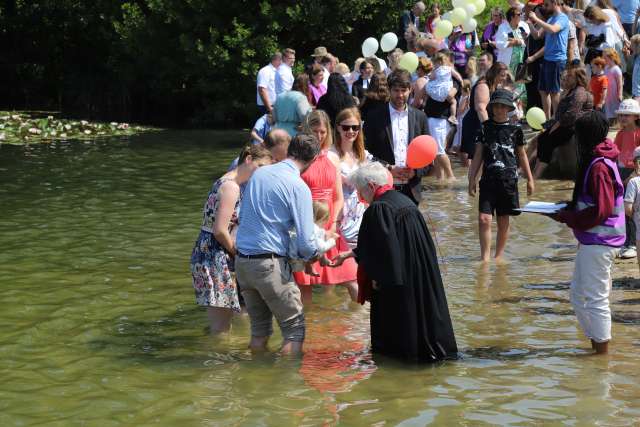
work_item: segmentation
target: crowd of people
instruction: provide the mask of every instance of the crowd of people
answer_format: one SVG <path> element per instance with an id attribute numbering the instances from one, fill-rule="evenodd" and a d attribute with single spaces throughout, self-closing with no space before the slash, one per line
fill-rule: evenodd
<path id="1" fill-rule="evenodd" d="M 353 302 L 371 302 L 372 351 L 415 361 L 433 361 L 456 357 L 457 349 L 433 242 L 418 206 L 422 197 L 421 179 L 428 174 L 442 181 L 455 181 L 452 160 L 468 168 L 469 196 L 478 194 L 481 261 L 491 259 L 491 226 L 495 215 L 498 229 L 494 258 L 502 259 L 508 238 L 510 217 L 519 214 L 518 177 L 526 177 L 529 196 L 560 147 L 575 140 L 578 154 L 575 188 L 570 206 L 551 217 L 570 226 L 580 242 L 571 289 L 571 301 L 583 330 L 598 353 L 606 353 L 611 331 L 608 298 L 613 257 L 623 252 L 635 256 L 635 219 L 640 221 L 640 127 L 640 36 L 639 31 L 640 0 L 597 0 L 588 4 L 580 0 L 536 0 L 525 3 L 509 0 L 506 9 L 495 8 L 481 36 L 457 26 L 446 40 L 434 36 L 434 23 L 441 18 L 439 4 L 433 4 L 429 15 L 422 1 L 403 13 L 398 32 L 400 44 L 383 59 L 376 56 L 356 59 L 352 70 L 322 46 L 315 48 L 302 72 L 294 76 L 296 53 L 291 47 L 275 53 L 257 75 L 257 105 L 260 115 L 251 133 L 254 145 L 245 147 L 228 172 L 214 182 L 206 202 L 201 230 L 192 254 L 191 267 L 197 304 L 207 307 L 212 333 L 229 331 L 232 315 L 245 306 L 251 320 L 251 349 L 264 349 L 272 332 L 272 317 L 276 318 L 283 335 L 282 352 L 301 352 L 305 334 L 304 307 L 311 304 L 312 286 L 344 286 Z M 432 135 L 438 148 L 434 164 L 419 170 L 408 166 L 408 146 L 415 136 Z M 542 130 L 527 144 L 523 130 L 524 112 L 535 105 L 543 109 L 547 118 Z M 420 58 L 414 74 L 398 66 L 403 53 L 412 51 Z M 618 127 L 615 142 L 607 139 L 609 130 Z"/>

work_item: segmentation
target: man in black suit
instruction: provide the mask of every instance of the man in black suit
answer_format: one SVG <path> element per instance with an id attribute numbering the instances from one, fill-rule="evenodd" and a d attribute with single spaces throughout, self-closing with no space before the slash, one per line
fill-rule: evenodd
<path id="1" fill-rule="evenodd" d="M 421 111 L 408 105 L 408 100 L 411 89 L 411 76 L 406 70 L 397 69 L 388 76 L 388 83 L 391 95 L 389 103 L 385 103 L 368 113 L 367 118 L 364 123 L 364 132 L 366 148 L 376 159 L 387 166 L 394 178 L 394 188 L 411 198 L 418 205 L 421 199 L 421 179 L 424 175 L 424 169 L 411 169 L 406 166 L 408 144 L 417 136 L 428 134 L 427 120 L 425 114 Z"/>
<path id="2" fill-rule="evenodd" d="M 360 104 L 361 104 L 368 89 L 370 81 L 374 71 L 374 66 L 369 59 L 366 59 L 360 63 L 359 69 L 360 75 L 358 79 L 353 83 L 352 88 L 352 95 L 358 98 Z"/>

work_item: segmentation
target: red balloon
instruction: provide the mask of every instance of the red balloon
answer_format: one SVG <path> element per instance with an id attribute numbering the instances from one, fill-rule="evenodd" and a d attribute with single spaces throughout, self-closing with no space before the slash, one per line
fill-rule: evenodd
<path id="1" fill-rule="evenodd" d="M 408 168 L 415 169 L 421 169 L 432 163 L 436 157 L 437 151 L 437 144 L 434 138 L 428 135 L 421 135 L 412 140 L 408 147 L 407 154 L 407 159 L 406 163 Z"/>

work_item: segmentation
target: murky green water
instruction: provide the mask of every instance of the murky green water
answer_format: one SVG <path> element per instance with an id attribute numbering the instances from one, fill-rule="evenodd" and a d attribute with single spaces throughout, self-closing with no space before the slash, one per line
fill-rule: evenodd
<path id="1" fill-rule="evenodd" d="M 301 362 L 268 355 L 254 358 L 246 350 L 248 318 L 237 318 L 230 338 L 216 341 L 206 334 L 204 313 L 194 305 L 188 262 L 199 227 L 202 204 L 213 180 L 236 154 L 242 134 L 203 132 L 165 132 L 119 140 L 26 147 L 0 146 L 0 374 L 0 426 L 44 425 L 51 426 L 173 425 L 192 426 L 403 425 L 638 425 L 640 421 L 640 291 L 619 288 L 638 286 L 634 281 L 615 281 L 612 354 L 608 357 L 590 357 L 568 302 L 567 284 L 572 270 L 574 240 L 566 228 L 533 214 L 516 218 L 508 248 L 509 264 L 485 269 L 478 266 L 476 209 L 469 200 L 462 182 L 449 188 L 430 185 L 425 206 L 438 237 L 451 313 L 464 360 L 435 366 L 407 367 L 387 361 L 373 361 L 368 353 L 368 308 L 350 305 L 343 290 L 315 293 L 315 306 L 308 313 L 307 351 Z M 537 199 L 567 198 L 569 183 L 540 183 Z M 638 275 L 634 260 L 616 265 L 616 277 Z"/>

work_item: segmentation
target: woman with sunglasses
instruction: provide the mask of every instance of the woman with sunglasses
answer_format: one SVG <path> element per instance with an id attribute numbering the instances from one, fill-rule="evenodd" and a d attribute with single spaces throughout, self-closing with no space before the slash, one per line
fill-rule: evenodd
<path id="1" fill-rule="evenodd" d="M 521 20 L 522 13 L 517 7 L 512 7 L 507 12 L 506 16 L 507 20 L 500 25 L 496 36 L 497 56 L 497 60 L 509 66 L 510 71 L 513 76 L 517 75 L 518 66 L 524 62 L 526 40 L 530 32 L 528 24 Z M 516 83 L 516 93 L 523 93 L 525 90 L 524 83 Z"/>
<path id="2" fill-rule="evenodd" d="M 341 111 L 336 118 L 335 144 L 332 149 L 340 159 L 340 171 L 342 178 L 342 185 L 344 200 L 342 216 L 339 221 L 340 231 L 351 249 L 356 247 L 361 220 L 366 207 L 360 200 L 355 187 L 348 179 L 349 175 L 371 160 L 372 156 L 365 150 L 363 135 L 361 129 L 361 116 L 357 108 L 349 108 Z"/>

